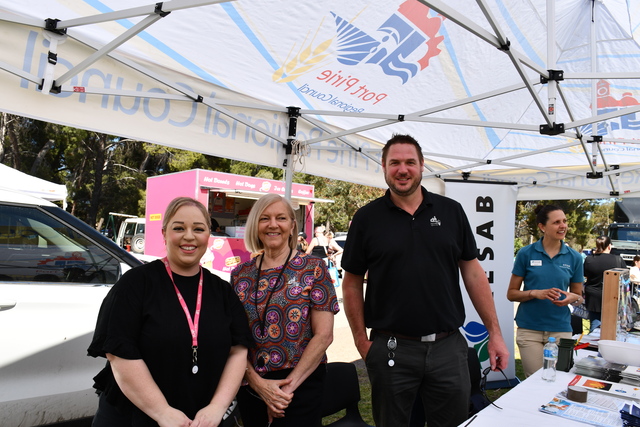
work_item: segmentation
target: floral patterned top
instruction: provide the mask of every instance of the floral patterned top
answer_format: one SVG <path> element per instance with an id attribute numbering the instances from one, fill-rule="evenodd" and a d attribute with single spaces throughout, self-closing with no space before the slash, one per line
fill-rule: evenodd
<path id="1" fill-rule="evenodd" d="M 326 265 L 322 259 L 302 253 L 297 252 L 285 267 L 285 271 L 281 274 L 283 266 L 258 272 L 257 257 L 238 266 L 231 273 L 231 284 L 245 309 L 256 346 L 249 349 L 249 358 L 252 362 L 255 370 L 262 375 L 268 372 L 291 368 L 296 366 L 313 334 L 310 319 L 311 309 L 338 313 L 339 307 L 334 286 Z M 256 293 L 256 281 L 259 276 L 259 281 Z M 326 362 L 326 354 L 321 362 Z"/>

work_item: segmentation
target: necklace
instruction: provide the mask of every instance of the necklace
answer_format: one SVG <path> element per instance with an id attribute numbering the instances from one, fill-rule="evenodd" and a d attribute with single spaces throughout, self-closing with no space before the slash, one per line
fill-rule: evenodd
<path id="1" fill-rule="evenodd" d="M 268 296 L 262 316 L 261 317 L 258 308 L 258 290 L 261 273 L 261 269 L 264 258 L 264 254 L 262 254 L 257 270 L 256 285 L 254 296 L 254 303 L 260 326 L 260 340 L 262 344 L 266 338 L 265 333 L 265 329 L 268 307 L 273 294 L 277 286 L 281 279 L 290 259 L 292 252 L 291 247 L 289 253 L 275 282 L 269 290 Z M 260 354 L 257 360 L 257 366 L 262 369 L 266 363 L 266 358 L 264 354 Z"/>
<path id="2" fill-rule="evenodd" d="M 202 297 L 203 279 L 203 273 L 201 265 L 200 268 L 200 273 L 196 304 L 195 315 L 192 320 L 189 310 L 178 288 L 175 283 L 168 259 L 165 257 L 163 261 L 176 293 L 181 306 L 186 316 L 192 338 L 192 368 L 191 370 L 194 375 L 199 371 L 197 359 L 199 321 L 200 317 Z"/>

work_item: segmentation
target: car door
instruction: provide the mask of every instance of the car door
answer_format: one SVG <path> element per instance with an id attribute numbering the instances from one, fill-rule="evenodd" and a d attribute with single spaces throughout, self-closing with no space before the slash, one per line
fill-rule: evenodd
<path id="1" fill-rule="evenodd" d="M 86 350 L 92 337 L 99 308 L 110 287 L 124 271 L 139 263 L 117 247 L 113 242 L 58 208 L 9 204 L 0 204 L 0 410 L 3 426 L 20 425 L 37 425 L 92 415 L 97 404 L 96 396 L 92 389 L 92 379 L 104 365 L 105 361 L 88 357 Z"/>

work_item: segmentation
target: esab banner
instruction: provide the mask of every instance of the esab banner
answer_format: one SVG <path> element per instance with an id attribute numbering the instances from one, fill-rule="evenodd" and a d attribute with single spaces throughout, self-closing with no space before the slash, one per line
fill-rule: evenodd
<path id="1" fill-rule="evenodd" d="M 498 318 L 506 345 L 510 352 L 508 368 L 505 373 L 509 379 L 515 378 L 514 337 L 514 310 L 513 303 L 507 300 L 506 295 L 514 259 L 513 250 L 517 188 L 516 184 L 492 183 L 476 181 L 445 180 L 445 195 L 457 201 L 463 206 L 475 235 L 478 251 L 478 257 L 484 269 L 492 289 Z M 463 332 L 470 346 L 474 347 L 478 353 L 481 364 L 488 366 L 488 333 L 463 287 L 466 316 Z M 502 374 L 493 372 L 487 378 L 491 381 L 503 379 Z M 464 287 L 461 279 L 460 285 Z"/>

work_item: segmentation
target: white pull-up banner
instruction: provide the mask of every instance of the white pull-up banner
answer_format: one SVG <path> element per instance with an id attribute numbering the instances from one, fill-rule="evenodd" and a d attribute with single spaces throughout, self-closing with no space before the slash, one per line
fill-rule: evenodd
<path id="1" fill-rule="evenodd" d="M 462 205 L 467 215 L 478 246 L 479 259 L 485 271 L 492 289 L 499 322 L 506 345 L 510 352 L 509 368 L 504 372 L 509 379 L 515 378 L 514 337 L 514 304 L 506 299 L 506 294 L 513 264 L 514 255 L 513 250 L 517 193 L 517 185 L 505 184 L 497 184 L 475 181 L 453 181 L 447 180 L 445 184 L 445 194 Z M 482 366 L 488 366 L 488 333 L 466 292 L 462 290 L 465 303 L 466 319 L 463 328 L 463 332 L 470 346 L 476 348 Z M 504 377 L 499 373 L 493 372 L 488 377 L 489 381 L 500 381 Z"/>

